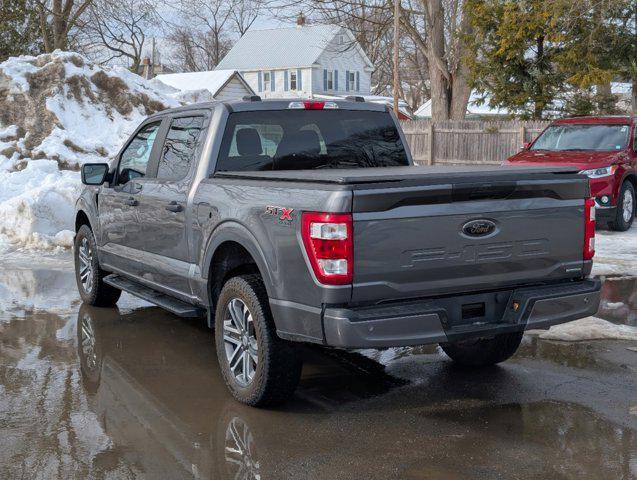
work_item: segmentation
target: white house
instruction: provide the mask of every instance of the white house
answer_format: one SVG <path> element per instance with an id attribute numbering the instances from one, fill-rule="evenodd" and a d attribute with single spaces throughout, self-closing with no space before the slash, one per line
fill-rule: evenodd
<path id="1" fill-rule="evenodd" d="M 236 70 L 228 69 L 230 70 L 220 70 L 197 72 L 167 74 L 157 75 L 155 78 L 165 84 L 184 92 L 207 90 L 217 100 L 235 100 L 247 95 L 254 95 L 255 92 Z"/>
<path id="2" fill-rule="evenodd" d="M 305 25 L 304 20 L 301 16 L 295 27 L 264 30 L 250 30 L 243 35 L 218 65 L 217 69 L 232 69 L 240 71 L 243 77 L 256 93 L 264 98 L 301 97 L 310 97 L 315 94 L 334 95 L 370 94 L 370 84 L 373 65 L 348 29 L 331 25 Z"/>

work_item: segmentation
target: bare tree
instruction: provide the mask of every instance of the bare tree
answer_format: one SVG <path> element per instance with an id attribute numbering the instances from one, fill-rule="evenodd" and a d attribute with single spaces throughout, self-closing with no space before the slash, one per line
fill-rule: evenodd
<path id="1" fill-rule="evenodd" d="M 34 0 L 35 8 L 38 14 L 40 30 L 45 51 L 49 53 L 57 49 L 66 50 L 68 49 L 70 35 L 72 31 L 77 25 L 80 19 L 91 4 L 93 0 Z"/>
<path id="2" fill-rule="evenodd" d="M 231 0 L 231 18 L 235 32 L 242 36 L 249 29 L 263 10 L 264 0 Z"/>
<path id="3" fill-rule="evenodd" d="M 158 16 L 153 3 L 148 0 L 94 0 L 82 25 L 79 42 L 79 49 L 105 63 L 115 59 L 127 59 L 131 70 L 137 72 L 141 63 L 148 32 L 153 30 L 158 22 Z"/>
<path id="4" fill-rule="evenodd" d="M 471 90 L 466 58 L 469 54 L 468 45 L 464 38 L 471 33 L 469 18 L 464 11 L 464 2 L 460 0 L 407 0 L 406 7 L 402 9 L 401 24 L 427 61 L 432 103 L 432 118 L 436 120 L 445 120 L 450 119 L 459 120 L 465 117 Z"/>
<path id="5" fill-rule="evenodd" d="M 171 67 L 180 71 L 192 71 L 211 70 L 219 63 L 232 46 L 233 26 L 240 22 L 248 22 L 241 25 L 250 25 L 255 20 L 250 18 L 247 10 L 243 13 L 234 10 L 234 4 L 226 0 L 182 0 L 176 5 L 177 13 L 176 19 L 166 25 L 167 36 L 172 46 L 172 50 L 167 57 Z"/>
<path id="6" fill-rule="evenodd" d="M 214 69 L 221 59 L 230 48 L 231 44 L 228 38 L 216 36 L 206 31 L 201 31 L 189 26 L 176 26 L 172 28 L 167 37 L 170 42 L 172 47 L 168 60 L 172 68 L 178 71 L 204 71 Z"/>

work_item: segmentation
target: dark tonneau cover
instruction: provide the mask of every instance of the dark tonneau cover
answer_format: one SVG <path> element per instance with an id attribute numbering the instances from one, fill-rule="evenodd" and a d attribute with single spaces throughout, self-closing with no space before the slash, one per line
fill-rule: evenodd
<path id="1" fill-rule="evenodd" d="M 390 182 L 400 182 L 426 184 L 433 184 L 463 182 L 485 182 L 528 180 L 549 180 L 571 174 L 577 174 L 578 170 L 571 167 L 545 167 L 541 168 L 508 166 L 406 166 L 398 167 L 343 169 L 293 170 L 218 172 L 214 174 L 215 178 L 226 178 L 321 183 L 349 185 Z"/>

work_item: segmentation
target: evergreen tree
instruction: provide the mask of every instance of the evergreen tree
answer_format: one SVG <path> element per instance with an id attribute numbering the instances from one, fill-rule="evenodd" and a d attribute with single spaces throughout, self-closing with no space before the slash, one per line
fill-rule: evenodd
<path id="1" fill-rule="evenodd" d="M 471 39 L 478 54 L 469 59 L 473 87 L 487 98 L 492 106 L 508 108 L 525 117 L 540 118 L 552 114 L 617 113 L 616 104 L 617 98 L 611 94 L 609 82 L 619 80 L 633 82 L 633 109 L 637 103 L 637 2 L 633 0 L 469 0 L 473 33 Z"/>
<path id="2" fill-rule="evenodd" d="M 39 39 L 39 29 L 36 15 L 31 4 L 30 0 L 0 0 L 0 61 L 4 61 L 7 57 L 25 54 L 39 54 L 42 50 L 42 43 Z"/>

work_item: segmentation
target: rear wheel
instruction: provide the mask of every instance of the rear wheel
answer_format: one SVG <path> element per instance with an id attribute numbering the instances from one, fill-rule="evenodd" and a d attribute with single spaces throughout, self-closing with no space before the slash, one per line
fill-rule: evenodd
<path id="1" fill-rule="evenodd" d="M 627 231 L 632 225 L 635 212 L 635 191 L 633 186 L 630 182 L 625 181 L 621 188 L 617 203 L 615 218 L 610 224 L 610 229 L 618 231 Z"/>
<path id="2" fill-rule="evenodd" d="M 74 253 L 76 280 L 81 299 L 86 303 L 95 306 L 109 307 L 116 304 L 121 294 L 121 291 L 103 282 L 103 279 L 108 273 L 102 270 L 99 266 L 95 239 L 91 230 L 87 225 L 82 225 L 76 235 L 74 247 Z"/>
<path id="3" fill-rule="evenodd" d="M 220 293 L 215 314 L 215 338 L 217 355 L 224 381 L 235 398 L 242 403 L 253 406 L 275 405 L 283 402 L 291 396 L 299 382 L 302 364 L 298 351 L 292 343 L 282 340 L 277 336 L 270 310 L 267 295 L 261 277 L 257 274 L 235 276 L 226 282 Z"/>
<path id="4" fill-rule="evenodd" d="M 523 332 L 515 332 L 496 335 L 497 336 L 490 338 L 480 338 L 440 344 L 441 348 L 452 360 L 460 365 L 472 367 L 478 367 L 492 365 L 505 361 L 515 354 L 521 342 L 523 336 Z"/>

